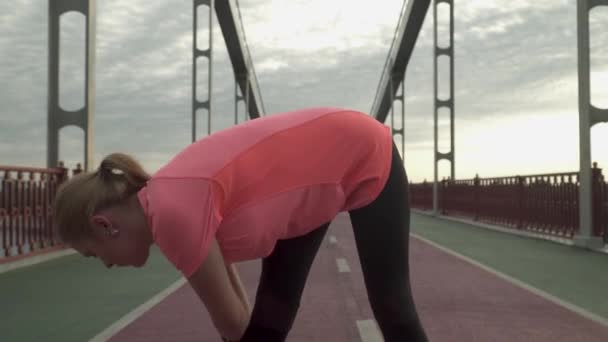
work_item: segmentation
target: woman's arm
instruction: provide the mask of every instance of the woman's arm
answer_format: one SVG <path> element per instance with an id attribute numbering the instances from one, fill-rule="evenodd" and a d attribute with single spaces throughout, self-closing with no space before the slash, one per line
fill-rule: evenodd
<path id="1" fill-rule="evenodd" d="M 247 313 L 251 313 L 251 309 L 250 304 L 247 293 L 244 288 L 239 276 L 238 271 L 234 264 L 226 264 L 226 269 L 232 285 L 237 295 L 241 301 Z"/>
<path id="2" fill-rule="evenodd" d="M 245 308 L 233 286 L 217 241 L 213 239 L 209 252 L 202 264 L 188 279 L 190 284 L 201 299 L 205 305 L 219 334 L 230 341 L 238 341 L 243 335 L 249 323 L 250 314 Z"/>

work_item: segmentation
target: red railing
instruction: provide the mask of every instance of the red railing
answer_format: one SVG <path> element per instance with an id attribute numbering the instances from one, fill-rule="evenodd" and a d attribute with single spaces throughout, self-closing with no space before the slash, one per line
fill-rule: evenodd
<path id="1" fill-rule="evenodd" d="M 579 212 L 578 197 L 579 185 L 578 172 L 494 178 L 478 178 L 467 180 L 442 180 L 438 185 L 438 208 L 442 214 L 447 215 L 468 217 L 476 220 L 518 229 L 532 231 L 553 236 L 572 238 L 579 228 Z M 592 170 L 593 180 L 593 235 L 608 238 L 608 187 L 600 170 L 595 163 Z M 432 210 L 433 188 L 432 183 L 410 184 L 410 199 L 413 207 L 424 210 Z"/>
<path id="2" fill-rule="evenodd" d="M 603 236 L 605 242 L 608 243 L 608 183 L 606 183 L 605 178 L 600 169 L 598 169 L 596 164 L 594 164 L 594 172 L 593 179 L 594 177 L 593 198 L 593 211 L 594 233 L 597 236 Z"/>
<path id="3" fill-rule="evenodd" d="M 59 167 L 50 169 L 6 166 L 0 166 L 0 262 L 5 262 L 18 257 L 45 250 L 60 247 L 52 229 L 51 204 L 58 187 L 68 176 L 68 171 L 61 162 Z M 73 170 L 73 174 L 83 171 L 79 164 L 77 169 Z"/>

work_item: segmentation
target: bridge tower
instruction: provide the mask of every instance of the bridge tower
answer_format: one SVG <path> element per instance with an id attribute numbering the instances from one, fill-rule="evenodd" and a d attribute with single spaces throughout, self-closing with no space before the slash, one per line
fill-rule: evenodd
<path id="1" fill-rule="evenodd" d="M 95 60 L 96 0 L 49 0 L 49 14 L 48 27 L 49 31 L 48 42 L 48 81 L 47 114 L 47 167 L 57 167 L 59 155 L 59 132 L 64 127 L 72 125 L 79 127 L 84 131 L 84 170 L 90 170 L 94 164 L 94 121 L 95 99 Z M 85 16 L 85 60 L 84 107 L 71 112 L 60 107 L 59 100 L 60 34 L 60 19 L 63 14 L 72 11 L 79 12 Z"/>

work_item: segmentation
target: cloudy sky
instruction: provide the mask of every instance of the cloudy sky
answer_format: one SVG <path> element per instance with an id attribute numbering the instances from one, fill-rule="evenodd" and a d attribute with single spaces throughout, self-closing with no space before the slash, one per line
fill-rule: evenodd
<path id="1" fill-rule="evenodd" d="M 455 5 L 456 178 L 471 178 L 477 173 L 483 177 L 578 171 L 578 132 L 576 22 L 576 0 L 519 1 L 515 2 L 461 0 Z M 99 0 L 97 4 L 96 127 L 96 162 L 109 152 L 120 151 L 134 154 L 150 171 L 154 171 L 190 142 L 192 1 Z M 339 106 L 369 112 L 373 99 L 402 6 L 402 0 L 357 1 L 353 0 L 239 0 L 247 38 L 267 113 L 271 114 L 312 106 Z M 0 3 L 0 165 L 43 166 L 45 162 L 48 2 L 39 0 L 8 0 Z M 409 66 L 405 83 L 406 101 L 406 167 L 413 182 L 433 178 L 433 23 L 431 6 Z M 75 110 L 83 105 L 83 17 L 72 13 L 62 17 L 62 44 L 61 103 L 65 109 Z M 608 8 L 597 8 L 591 14 L 592 74 L 592 101 L 597 107 L 608 108 Z M 215 30 L 214 98 L 213 131 L 229 127 L 234 121 L 233 81 L 230 63 L 218 25 Z M 71 166 L 82 160 L 82 134 L 78 128 L 69 127 L 62 130 L 60 157 Z M 608 169 L 608 124 L 599 124 L 592 129 L 592 159 Z M 447 119 L 440 129 L 440 150 L 449 150 L 449 128 Z M 441 162 L 440 176 L 449 176 L 449 162 Z M 199 136 L 204 136 L 207 127 L 200 125 Z"/>

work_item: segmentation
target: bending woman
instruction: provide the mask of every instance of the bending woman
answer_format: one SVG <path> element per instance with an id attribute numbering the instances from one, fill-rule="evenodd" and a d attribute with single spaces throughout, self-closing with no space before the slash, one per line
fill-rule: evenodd
<path id="1" fill-rule="evenodd" d="M 187 278 L 207 309 L 219 334 L 229 341 L 284 341 L 294 322 L 311 265 L 332 219 L 340 212 L 349 212 L 370 305 L 386 342 L 407 341 L 426 341 L 411 294 L 408 259 L 409 220 L 408 183 L 402 160 L 393 142 L 389 128 L 364 113 L 336 108 L 313 108 L 269 116 L 246 122 L 213 134 L 190 145 L 150 177 L 132 157 L 118 153 L 107 156 L 96 171 L 75 176 L 61 186 L 54 202 L 55 226 L 61 239 L 83 255 L 97 257 L 108 266 L 141 266 L 145 264 L 152 244 L 156 244 L 169 261 Z M 262 269 L 254 305 L 251 310 L 233 263 L 262 258 Z"/>

